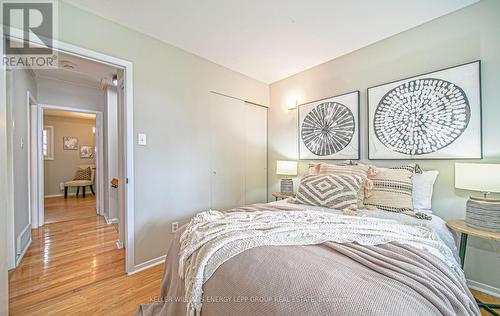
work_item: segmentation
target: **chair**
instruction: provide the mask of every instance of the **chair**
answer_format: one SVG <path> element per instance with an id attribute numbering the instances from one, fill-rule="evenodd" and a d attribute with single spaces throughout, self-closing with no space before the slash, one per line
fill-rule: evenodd
<path id="1" fill-rule="evenodd" d="M 90 167 L 91 169 L 91 180 L 74 180 L 68 181 L 64 183 L 64 196 L 65 200 L 67 198 L 68 190 L 69 187 L 77 187 L 77 191 L 76 195 L 78 198 L 79 194 L 80 187 L 82 187 L 83 193 L 83 198 L 85 198 L 85 192 L 86 186 L 90 186 L 91 191 L 94 196 L 95 194 L 93 187 L 95 179 L 96 167 L 95 165 L 80 165 L 77 167 L 84 169 Z"/>

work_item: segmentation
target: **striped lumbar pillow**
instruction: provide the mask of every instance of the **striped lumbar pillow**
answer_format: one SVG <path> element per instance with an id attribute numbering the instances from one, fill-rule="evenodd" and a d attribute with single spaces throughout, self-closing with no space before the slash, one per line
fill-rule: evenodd
<path id="1" fill-rule="evenodd" d="M 396 212 L 413 211 L 413 204 L 412 193 L 413 187 L 412 180 L 413 172 L 405 168 L 397 168 L 395 169 L 379 170 L 376 174 L 369 177 L 373 183 L 373 187 L 370 192 L 370 193 L 365 196 L 364 204 L 368 206 L 373 206 L 383 210 L 394 211 Z"/>
<path id="2" fill-rule="evenodd" d="M 324 174 L 322 175 L 306 175 L 301 179 L 297 195 L 297 202 L 304 204 L 328 207 L 333 209 L 348 210 L 357 208 L 358 196 L 358 192 L 362 182 L 366 179 L 361 176 Z"/>

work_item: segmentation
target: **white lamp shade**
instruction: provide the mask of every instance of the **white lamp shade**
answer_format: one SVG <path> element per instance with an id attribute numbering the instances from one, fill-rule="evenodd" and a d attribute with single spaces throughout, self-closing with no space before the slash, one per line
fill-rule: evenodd
<path id="1" fill-rule="evenodd" d="M 500 164 L 491 164 L 469 163 L 455 163 L 455 187 L 461 189 L 485 192 L 500 192 Z"/>
<path id="2" fill-rule="evenodd" d="M 295 161 L 282 161 L 278 160 L 277 162 L 276 173 L 278 175 L 288 175 L 293 176 L 297 175 L 297 162 Z"/>

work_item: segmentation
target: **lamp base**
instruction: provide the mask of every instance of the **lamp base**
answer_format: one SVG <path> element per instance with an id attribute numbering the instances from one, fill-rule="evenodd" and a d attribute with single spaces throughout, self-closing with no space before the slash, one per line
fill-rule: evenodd
<path id="1" fill-rule="evenodd" d="M 469 196 L 469 199 L 472 200 L 480 202 L 491 203 L 496 203 L 500 204 L 500 199 L 492 199 L 485 197 L 473 196 Z"/>
<path id="2" fill-rule="evenodd" d="M 286 179 L 281 179 L 280 186 L 281 193 L 285 195 L 290 195 L 290 197 L 293 193 L 293 181 L 292 179 L 288 179 L 284 178 Z"/>
<path id="3" fill-rule="evenodd" d="M 466 205 L 466 224 L 474 228 L 485 230 L 493 232 L 500 232 L 500 200 L 494 200 L 470 197 Z"/>

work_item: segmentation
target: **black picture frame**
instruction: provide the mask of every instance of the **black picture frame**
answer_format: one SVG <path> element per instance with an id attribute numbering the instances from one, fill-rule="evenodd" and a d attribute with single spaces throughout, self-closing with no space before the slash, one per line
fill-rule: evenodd
<path id="1" fill-rule="evenodd" d="M 433 71 L 419 74 L 404 78 L 369 87 L 366 90 L 366 105 L 367 129 L 368 151 L 368 159 L 371 160 L 474 160 L 483 159 L 483 134 L 482 101 L 481 65 L 481 60 L 476 60 L 469 62 L 440 69 Z M 473 157 L 469 156 L 468 157 L 454 156 L 437 157 L 433 156 L 430 157 L 425 155 L 407 155 L 403 154 L 399 157 L 378 157 L 373 155 L 372 140 L 372 135 L 373 123 L 371 115 L 370 101 L 370 90 L 384 86 L 401 82 L 401 83 L 424 76 L 434 74 L 452 69 L 470 65 L 477 64 L 477 70 L 478 74 L 477 79 L 478 104 L 477 109 L 479 129 L 478 133 L 479 151 L 479 155 Z"/>
<path id="2" fill-rule="evenodd" d="M 361 155 L 360 154 L 361 140 L 360 135 L 361 131 L 360 114 L 360 91 L 358 90 L 348 92 L 344 93 L 319 99 L 302 103 L 297 106 L 297 134 L 298 154 L 299 160 L 360 160 Z M 301 149 L 301 115 L 300 117 L 301 107 L 303 107 L 315 103 L 335 98 L 346 96 L 351 94 L 356 94 L 357 103 L 356 106 L 357 115 L 355 117 L 355 131 L 353 136 L 357 141 L 357 148 L 355 156 L 332 158 L 334 157 L 328 156 L 328 157 L 316 155 L 309 157 L 303 157 Z"/>

